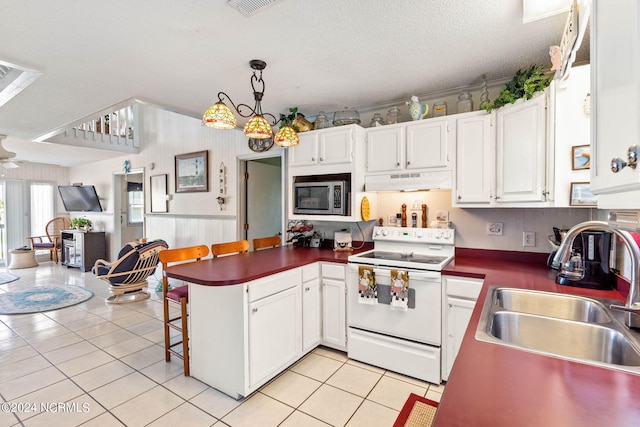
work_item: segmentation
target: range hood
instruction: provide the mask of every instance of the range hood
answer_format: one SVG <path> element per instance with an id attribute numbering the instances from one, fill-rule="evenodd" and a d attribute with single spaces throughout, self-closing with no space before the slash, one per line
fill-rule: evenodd
<path id="1" fill-rule="evenodd" d="M 369 175 L 365 176 L 365 191 L 369 192 L 390 191 L 411 191 L 441 189 L 451 189 L 452 185 L 452 176 L 451 171 L 438 171 L 436 172 L 411 172 L 395 173 L 383 175 Z"/>

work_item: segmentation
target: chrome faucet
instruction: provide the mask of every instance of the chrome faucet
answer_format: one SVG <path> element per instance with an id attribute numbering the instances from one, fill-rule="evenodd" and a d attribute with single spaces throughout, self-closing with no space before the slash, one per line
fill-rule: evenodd
<path id="1" fill-rule="evenodd" d="M 587 221 L 578 224 L 571 228 L 567 233 L 552 262 L 552 268 L 559 269 L 559 274 L 569 280 L 580 280 L 582 277 L 576 275 L 571 264 L 571 258 L 574 239 L 583 231 L 594 229 L 609 231 L 621 238 L 629 254 L 631 262 L 631 267 L 630 288 L 625 305 L 611 305 L 610 309 L 626 312 L 625 324 L 631 328 L 640 328 L 639 274 L 640 262 L 640 250 L 636 242 L 629 232 L 611 227 L 607 222 L 599 221 Z"/>

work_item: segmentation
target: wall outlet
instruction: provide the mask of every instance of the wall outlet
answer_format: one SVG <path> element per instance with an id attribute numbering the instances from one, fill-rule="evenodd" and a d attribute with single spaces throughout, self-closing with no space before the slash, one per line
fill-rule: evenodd
<path id="1" fill-rule="evenodd" d="M 535 245 L 535 232 L 531 231 L 524 231 L 523 234 L 523 246 L 526 247 L 534 247 Z"/>
<path id="2" fill-rule="evenodd" d="M 487 234 L 490 235 L 499 236 L 503 235 L 503 223 L 497 222 L 493 223 L 487 223 Z"/>

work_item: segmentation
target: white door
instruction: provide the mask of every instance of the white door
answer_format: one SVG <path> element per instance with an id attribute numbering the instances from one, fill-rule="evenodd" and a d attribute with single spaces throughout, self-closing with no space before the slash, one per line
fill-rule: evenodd
<path id="1" fill-rule="evenodd" d="M 591 190 L 595 194 L 610 193 L 640 189 L 640 170 L 627 167 L 615 174 L 611 169 L 612 159 L 616 157 L 628 162 L 628 148 L 632 145 L 640 144 L 640 100 L 640 6 L 637 0 L 621 0 L 613 2 L 600 0 L 594 1 L 592 14 L 591 67 L 592 90 L 591 94 L 592 142 Z"/>
<path id="2" fill-rule="evenodd" d="M 300 142 L 299 145 L 288 148 L 288 161 L 290 167 L 303 166 L 312 166 L 318 163 L 318 136 L 314 133 L 299 133 Z"/>
<path id="3" fill-rule="evenodd" d="M 268 237 L 281 233 L 283 220 L 282 183 L 281 157 L 270 157 L 270 158 L 250 160 L 246 161 L 246 192 L 246 218 L 245 223 L 247 225 L 245 238 L 251 243 L 254 238 Z"/>
<path id="4" fill-rule="evenodd" d="M 249 388 L 253 387 L 296 360 L 300 356 L 302 343 L 301 332 L 301 323 L 302 319 L 300 290 L 299 285 L 249 304 Z"/>
<path id="5" fill-rule="evenodd" d="M 319 134 L 319 153 L 318 162 L 321 164 L 330 164 L 349 163 L 352 161 L 353 151 L 353 140 L 354 138 L 352 129 L 339 129 L 341 130 L 325 131 Z"/>
<path id="6" fill-rule="evenodd" d="M 470 320 L 476 301 L 447 297 L 447 336 L 445 337 L 446 345 L 446 365 L 444 379 L 448 378 Z"/>
<path id="7" fill-rule="evenodd" d="M 322 283 L 322 343 L 333 348 L 346 350 L 346 322 L 345 318 L 346 314 L 345 295 L 345 282 L 337 280 L 323 278 Z"/>
<path id="8" fill-rule="evenodd" d="M 419 123 L 407 125 L 406 130 L 406 168 L 411 169 L 438 168 L 447 166 L 448 162 L 448 137 L 447 118 L 443 119 L 432 119 Z"/>
<path id="9" fill-rule="evenodd" d="M 366 139 L 367 143 L 367 157 L 366 166 L 367 172 L 378 172 L 399 170 L 403 168 L 401 155 L 404 142 L 404 127 L 397 127 L 368 130 Z"/>
<path id="10" fill-rule="evenodd" d="M 494 184 L 492 180 L 494 164 L 492 156 L 495 152 L 491 138 L 490 125 L 490 114 L 457 119 L 456 146 L 456 191 L 455 204 L 478 203 L 490 203 Z"/>
<path id="11" fill-rule="evenodd" d="M 303 314 L 302 325 L 302 344 L 303 352 L 307 352 L 318 345 L 320 341 L 320 332 L 321 328 L 320 323 L 321 316 L 320 307 L 320 284 L 319 279 L 317 277 L 302 284 L 302 310 Z"/>
<path id="12" fill-rule="evenodd" d="M 545 201 L 544 188 L 546 173 L 546 92 L 534 98 L 515 105 L 503 107 L 496 112 L 496 132 L 497 168 L 496 172 L 497 188 L 497 203 Z"/>

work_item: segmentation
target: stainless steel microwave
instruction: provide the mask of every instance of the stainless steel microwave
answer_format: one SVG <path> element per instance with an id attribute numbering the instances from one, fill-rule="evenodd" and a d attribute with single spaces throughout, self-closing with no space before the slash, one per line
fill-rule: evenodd
<path id="1" fill-rule="evenodd" d="M 323 182 L 302 182 L 294 183 L 294 214 L 331 215 L 341 215 L 345 216 L 349 214 L 348 209 L 348 202 L 349 186 L 346 181 L 327 181 Z"/>

